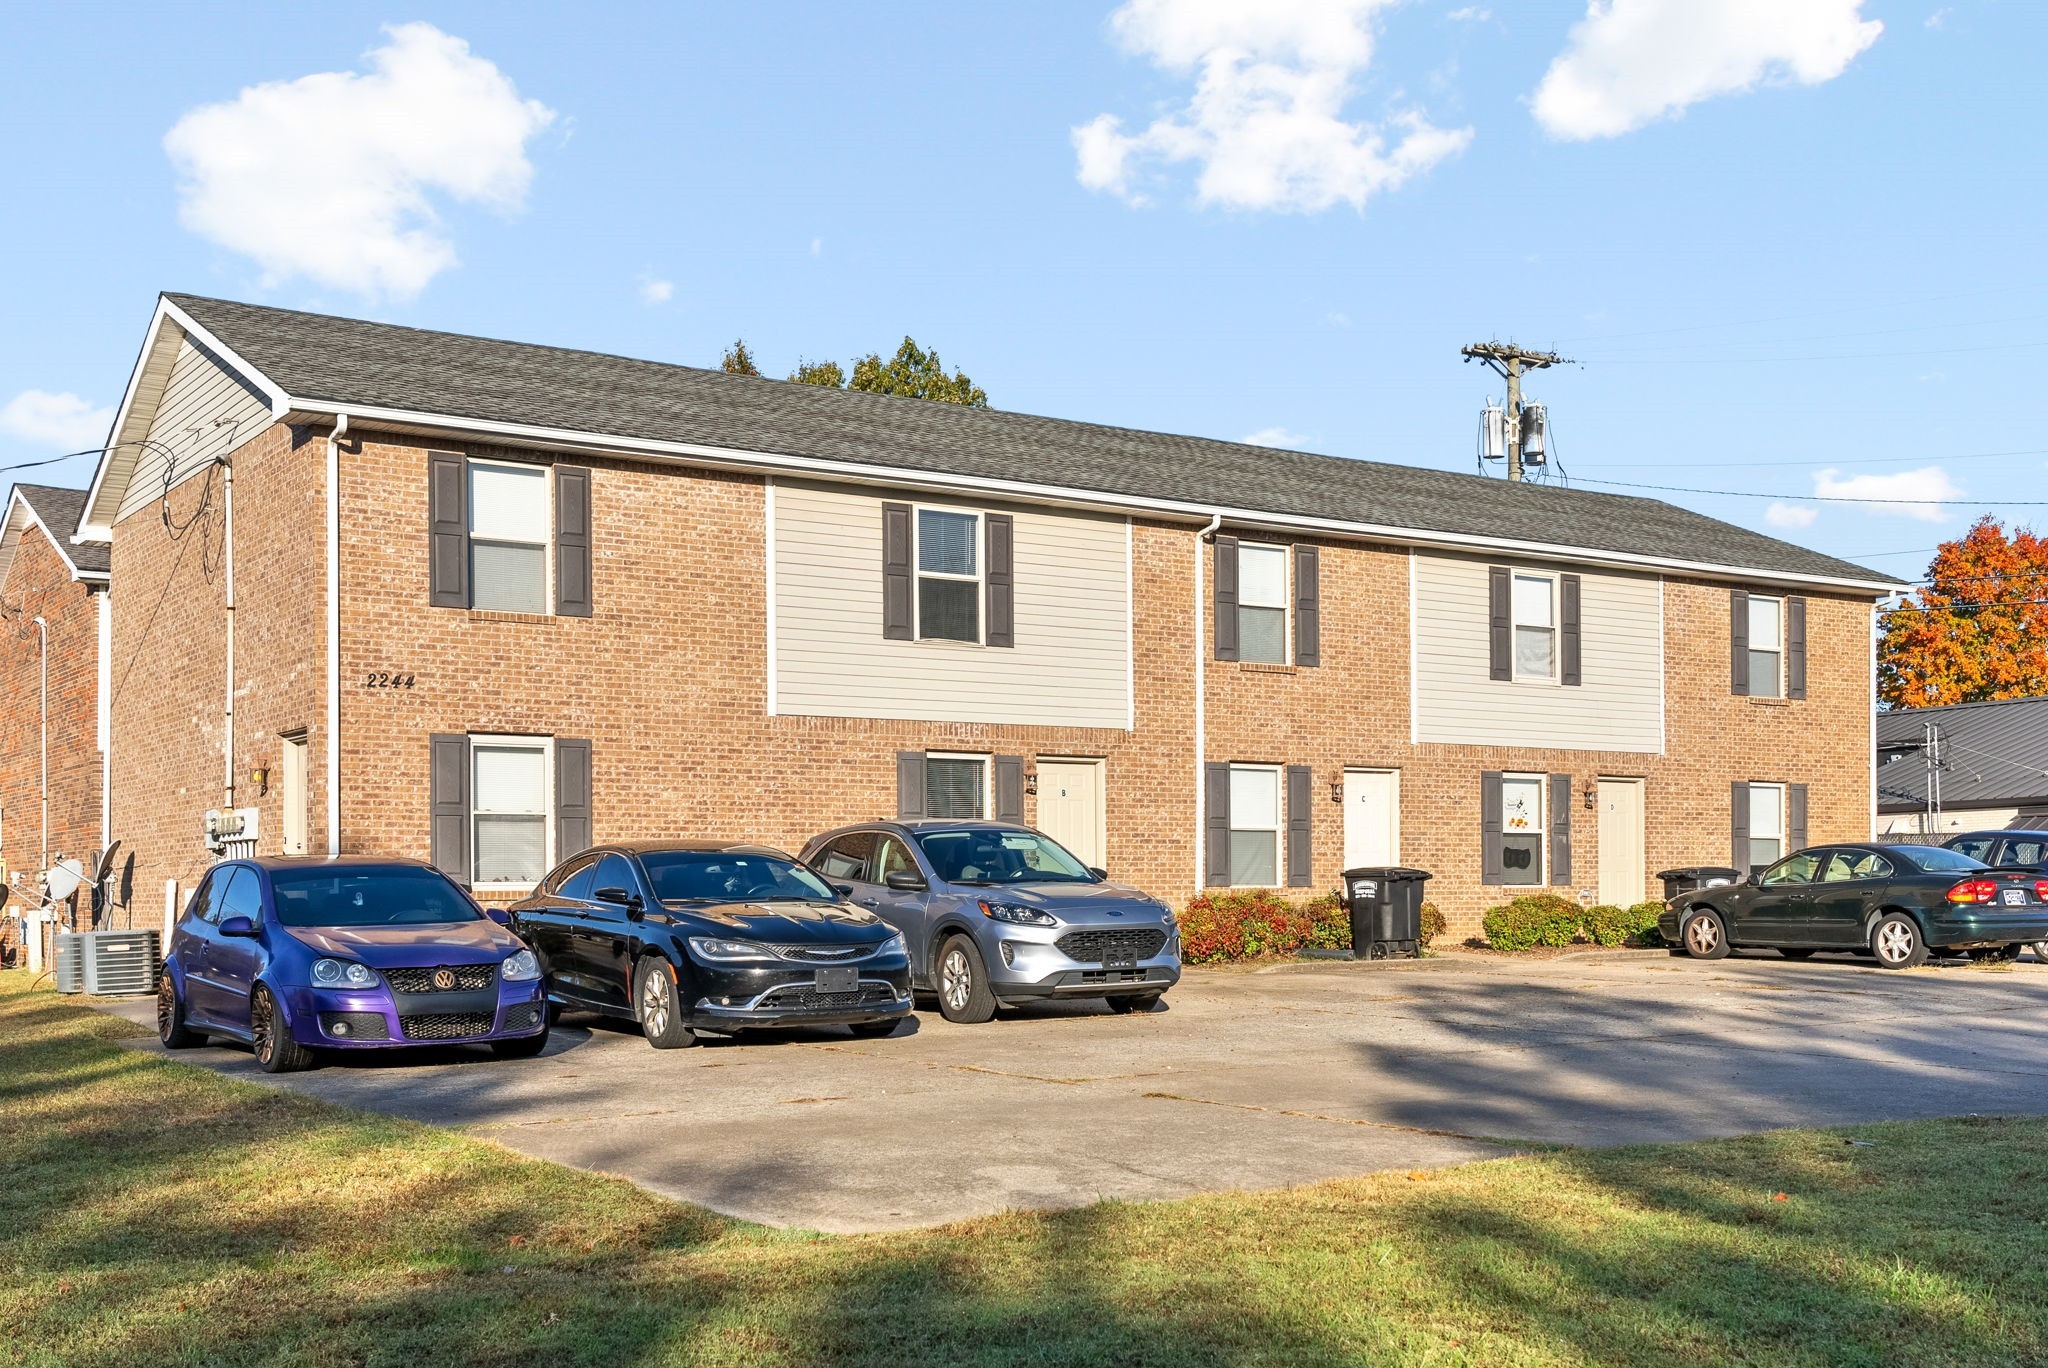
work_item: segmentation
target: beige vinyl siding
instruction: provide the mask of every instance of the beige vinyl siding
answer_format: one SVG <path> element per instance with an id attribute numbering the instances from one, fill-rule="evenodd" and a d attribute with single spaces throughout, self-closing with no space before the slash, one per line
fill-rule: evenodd
<path id="1" fill-rule="evenodd" d="M 225 368 L 211 353 L 188 338 L 181 339 L 147 436 L 151 440 L 135 452 L 133 473 L 123 497 L 117 520 L 149 507 L 165 492 L 165 461 L 173 460 L 172 485 L 203 469 L 207 463 L 265 429 L 269 416 L 268 401 Z"/>
<path id="2" fill-rule="evenodd" d="M 1658 577 L 1612 574 L 1557 564 L 1416 554 L 1414 596 L 1416 740 L 1423 742 L 1659 753 L 1663 747 L 1662 585 Z M 1543 574 L 1575 573 L 1581 575 L 1582 685 L 1489 679 L 1489 565 L 1504 565 Z"/>
<path id="3" fill-rule="evenodd" d="M 786 714 L 1124 729 L 1128 721 L 1128 528 L 1123 518 L 974 501 L 881 493 L 842 486 L 777 481 L 774 519 L 776 708 Z M 1014 516 L 1015 646 L 1006 648 L 942 641 L 887 640 L 883 638 L 882 505 L 886 500 Z"/>

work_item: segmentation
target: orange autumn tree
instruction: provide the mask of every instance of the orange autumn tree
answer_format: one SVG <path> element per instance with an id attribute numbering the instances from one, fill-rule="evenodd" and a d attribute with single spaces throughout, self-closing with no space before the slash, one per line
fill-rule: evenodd
<path id="1" fill-rule="evenodd" d="M 1888 707 L 1907 708 L 2048 695 L 2048 601 L 2048 548 L 2048 541 L 2021 527 L 2008 534 L 2001 523 L 1987 514 L 1961 538 L 1941 545 L 1929 567 L 1926 586 L 1909 593 L 1900 607 L 1886 614 L 1878 648 L 1879 699 Z"/>

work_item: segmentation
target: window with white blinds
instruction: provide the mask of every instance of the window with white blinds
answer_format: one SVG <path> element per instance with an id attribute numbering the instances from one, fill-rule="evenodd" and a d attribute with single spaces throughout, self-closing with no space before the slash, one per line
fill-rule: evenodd
<path id="1" fill-rule="evenodd" d="M 472 742 L 474 850 L 475 883 L 529 885 L 538 882 L 549 870 L 549 757 L 546 739 L 478 738 Z"/>
<path id="2" fill-rule="evenodd" d="M 935 818 L 958 819 L 981 819 L 986 815 L 987 761 L 982 757 L 928 756 L 925 763 L 926 789 L 926 815 Z"/>
<path id="3" fill-rule="evenodd" d="M 472 461 L 469 467 L 470 550 L 473 606 L 480 609 L 539 614 L 549 612 L 547 563 L 550 532 L 549 473 L 547 467 Z"/>

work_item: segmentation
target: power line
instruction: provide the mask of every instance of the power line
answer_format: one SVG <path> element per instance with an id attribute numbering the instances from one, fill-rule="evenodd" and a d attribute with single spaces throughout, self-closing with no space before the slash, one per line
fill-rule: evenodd
<path id="1" fill-rule="evenodd" d="M 79 456 L 100 454 L 104 449 L 93 448 L 33 461 L 22 462 L 0 467 L 0 473 L 33 468 L 59 463 Z"/>
<path id="2" fill-rule="evenodd" d="M 1689 325 L 1559 339 L 1564 342 L 1593 342 L 1711 330 L 1719 328 L 1758 326 L 1781 322 L 1787 322 L 1935 303 L 1940 303 L 1995 294 L 2007 296 L 2039 286 L 2039 282 L 2016 287 L 2000 287 L 1910 300 L 1863 304 L 1835 309 L 1764 318 Z"/>
<path id="3" fill-rule="evenodd" d="M 1659 366 L 1729 364 L 1772 364 L 1790 362 L 1884 359 L 2030 349 L 2048 346 L 2048 340 L 2030 342 L 2004 343 L 1952 348 L 1812 355 L 1737 357 L 1711 357 L 1612 359 L 1596 361 L 1597 365 L 1655 365 Z"/>
<path id="4" fill-rule="evenodd" d="M 1877 464 L 1940 463 L 1963 460 L 2036 455 L 2048 455 L 2048 448 L 1969 453 L 1934 456 L 1929 455 L 1885 458 L 1855 458 L 1857 464 Z M 1715 468 L 1769 468 L 1823 466 L 1839 466 L 1845 463 L 1841 457 L 1816 459 L 1734 462 L 1714 461 Z M 1592 469 L 1609 469 L 1638 468 L 1663 464 L 1656 462 L 1614 462 L 1593 464 Z"/>
<path id="5" fill-rule="evenodd" d="M 1732 497 L 1815 502 L 1917 506 L 1951 504 L 1991 504 L 2013 507 L 2048 506 L 2048 500 L 2022 500 L 1930 497 L 1922 498 L 1895 498 L 1737 491 L 1606 480 L 1580 477 L 1579 483 L 1621 488 Z"/>
<path id="6" fill-rule="evenodd" d="M 2026 323 L 2038 321 L 2045 315 L 2034 314 L 1988 319 L 1919 324 L 1895 328 L 1871 329 L 1773 339 L 1785 343 L 1800 343 L 1882 337 L 1918 332 L 1952 328 L 1997 326 L 2012 323 Z M 1628 348 L 1624 351 L 1677 351 L 1701 348 L 1742 346 L 1750 339 L 1730 339 L 1719 341 L 1684 342 L 1652 346 L 1645 348 Z M 1601 349 L 1595 348 L 1590 354 L 1598 356 Z"/>

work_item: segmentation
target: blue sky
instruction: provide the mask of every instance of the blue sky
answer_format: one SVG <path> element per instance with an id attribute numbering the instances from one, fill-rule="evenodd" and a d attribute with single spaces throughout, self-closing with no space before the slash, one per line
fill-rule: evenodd
<path id="1" fill-rule="evenodd" d="M 360 5 L 9 6 L 0 17 L 0 101 L 9 194 L 0 229 L 0 465 L 52 455 L 117 399 L 161 288 L 702 365 L 743 334 L 767 370 L 892 347 L 907 331 L 971 373 L 1001 408 L 1470 470 L 1477 410 L 1499 385 L 1457 349 L 1494 336 L 1558 348 L 1584 364 L 1536 378 L 1572 477 L 1760 493 L 1663 497 L 1907 575 L 1981 510 L 2032 523 L 2048 457 L 2048 423 L 2036 418 L 2048 292 L 2039 246 L 2048 190 L 2039 143 L 2048 9 L 2011 0 L 1612 0 L 1406 0 L 1142 0 L 1024 6 Z M 1787 497 L 1831 491 L 1899 498 L 1960 495 L 1941 507 L 1798 503 Z M 84 484 L 86 458 L 20 476 Z"/>

